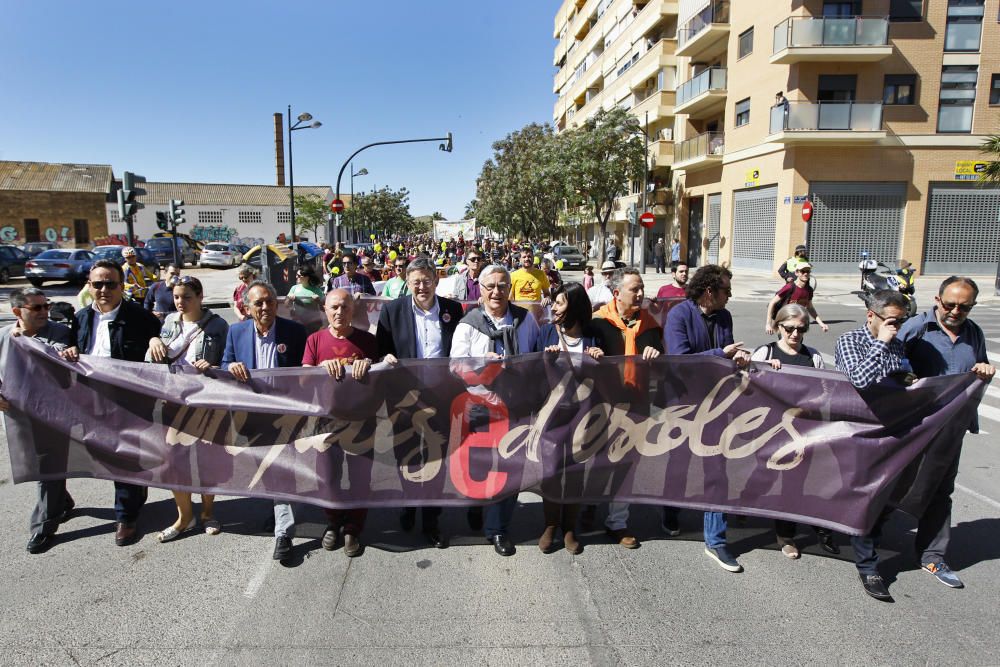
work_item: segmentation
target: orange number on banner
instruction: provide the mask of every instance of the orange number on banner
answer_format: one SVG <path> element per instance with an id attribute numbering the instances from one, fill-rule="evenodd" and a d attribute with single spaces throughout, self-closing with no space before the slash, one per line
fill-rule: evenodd
<path id="1" fill-rule="evenodd" d="M 449 450 L 449 471 L 452 482 L 458 491 L 469 498 L 482 499 L 492 498 L 502 491 L 509 474 L 504 472 L 489 471 L 484 480 L 475 480 L 471 475 L 471 447 L 496 449 L 497 445 L 509 429 L 509 416 L 507 408 L 503 403 L 492 403 L 470 393 L 465 393 L 458 396 L 453 400 L 450 411 L 451 423 L 451 440 Z M 470 409 L 476 405 L 482 406 L 488 411 L 489 425 L 487 431 L 471 433 Z"/>

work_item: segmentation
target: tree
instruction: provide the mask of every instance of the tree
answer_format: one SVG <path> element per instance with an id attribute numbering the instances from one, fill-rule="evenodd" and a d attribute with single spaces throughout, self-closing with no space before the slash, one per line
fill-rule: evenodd
<path id="1" fill-rule="evenodd" d="M 979 181 L 982 183 L 1000 183 L 1000 135 L 993 135 L 984 140 L 981 149 L 982 152 L 990 155 L 994 159 L 988 162 L 985 171 L 980 174 Z"/>
<path id="2" fill-rule="evenodd" d="M 478 199 L 473 198 L 470 202 L 466 204 L 464 211 L 463 218 L 467 220 L 473 219 L 477 217 Z"/>
<path id="3" fill-rule="evenodd" d="M 409 194 L 407 189 L 392 190 L 387 186 L 373 192 L 357 194 L 351 206 L 345 213 L 344 224 L 350 227 L 373 230 L 375 233 L 387 235 L 412 233 L 416 226 L 410 212 L 408 200 Z"/>
<path id="4" fill-rule="evenodd" d="M 445 220 L 447 219 L 443 214 L 438 211 L 434 211 L 431 215 L 430 217 L 432 221 L 441 220 Z"/>
<path id="5" fill-rule="evenodd" d="M 610 111 L 602 110 L 584 122 L 583 126 L 558 135 L 561 177 L 570 205 L 590 207 L 600 229 L 598 241 L 601 262 L 605 262 L 607 226 L 616 198 L 628 194 L 628 182 L 640 179 L 645 168 L 646 154 L 641 127 L 637 119 L 621 108 L 615 108 Z"/>
<path id="6" fill-rule="evenodd" d="M 547 235 L 555 231 L 563 201 L 562 186 L 558 183 L 553 187 L 554 178 L 558 172 L 555 136 L 550 125 L 532 123 L 493 144 L 494 156 L 484 164 L 477 182 L 477 196 L 466 209 L 466 217 L 470 217 L 470 206 L 478 223 L 491 229 L 525 238 Z"/>
<path id="7" fill-rule="evenodd" d="M 305 233 L 311 233 L 313 242 L 317 237 L 317 229 L 325 227 L 329 210 L 324 200 L 315 194 L 303 196 L 299 195 L 294 197 L 296 214 L 295 219 L 296 234 L 301 235 Z"/>

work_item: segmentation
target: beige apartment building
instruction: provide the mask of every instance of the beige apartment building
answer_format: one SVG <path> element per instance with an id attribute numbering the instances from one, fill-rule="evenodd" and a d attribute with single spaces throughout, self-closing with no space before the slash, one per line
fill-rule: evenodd
<path id="1" fill-rule="evenodd" d="M 659 211 L 656 231 L 679 236 L 689 262 L 726 262 L 735 268 L 772 269 L 799 243 L 808 243 L 811 257 L 822 271 L 855 272 L 862 251 L 887 265 L 906 258 L 925 273 L 994 273 L 1000 256 L 1000 188 L 976 186 L 976 172 L 986 157 L 978 149 L 986 136 L 1000 132 L 1000 0 L 681 0 L 676 3 L 566 0 L 555 22 L 561 38 L 555 58 L 567 58 L 556 78 L 556 126 L 563 129 L 591 110 L 590 102 L 626 105 L 641 113 L 635 85 L 631 100 L 589 85 L 599 79 L 576 74 L 581 55 L 596 41 L 589 32 L 604 29 L 604 54 L 627 52 L 630 60 L 644 46 L 634 23 L 651 9 L 659 13 L 663 34 L 658 83 L 662 105 L 658 106 L 655 183 L 672 191 L 652 193 L 664 203 Z M 632 28 L 608 42 L 607 15 L 633 14 Z M 803 205 L 808 200 L 813 209 L 810 221 L 803 221 Z"/>

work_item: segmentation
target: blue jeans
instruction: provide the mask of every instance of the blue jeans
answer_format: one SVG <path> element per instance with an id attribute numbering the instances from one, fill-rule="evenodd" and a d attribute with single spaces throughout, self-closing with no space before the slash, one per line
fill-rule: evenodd
<path id="1" fill-rule="evenodd" d="M 704 512 L 704 538 L 706 546 L 713 549 L 727 546 L 726 535 L 727 521 L 725 515 L 719 512 Z"/>
<path id="2" fill-rule="evenodd" d="M 146 500 L 148 491 L 147 487 L 119 482 L 115 482 L 115 513 L 117 522 L 134 523 L 138 518 L 140 511 Z"/>
<path id="3" fill-rule="evenodd" d="M 484 525 L 483 527 L 485 536 L 490 539 L 496 535 L 501 535 L 506 534 L 517 502 L 517 496 L 515 495 L 484 508 Z"/>

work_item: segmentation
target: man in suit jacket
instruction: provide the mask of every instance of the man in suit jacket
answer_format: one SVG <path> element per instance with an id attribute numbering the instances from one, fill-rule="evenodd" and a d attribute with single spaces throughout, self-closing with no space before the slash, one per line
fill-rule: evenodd
<path id="1" fill-rule="evenodd" d="M 244 293 L 244 302 L 251 319 L 232 325 L 229 329 L 221 366 L 241 382 L 249 382 L 250 371 L 301 366 L 307 338 L 307 331 L 300 323 L 277 316 L 277 293 L 272 285 L 263 281 L 253 281 Z M 285 560 L 291 553 L 291 540 L 294 534 L 294 517 L 290 503 L 274 501 L 274 509 L 276 545 L 273 556 L 274 560 Z"/>
<path id="2" fill-rule="evenodd" d="M 436 269 L 429 259 L 420 256 L 407 266 L 406 282 L 410 295 L 400 297 L 386 304 L 381 311 L 376 336 L 379 358 L 394 364 L 400 359 L 449 358 L 455 329 L 464 315 L 461 303 L 435 295 L 438 281 Z M 438 521 L 441 511 L 440 507 L 423 507 L 422 512 L 423 533 L 428 542 L 437 548 L 445 548 L 448 544 L 439 532 Z M 415 508 L 405 508 L 399 521 L 404 530 L 411 530 L 415 524 Z"/>
<path id="3" fill-rule="evenodd" d="M 99 259 L 90 270 L 88 285 L 94 301 L 92 305 L 77 312 L 77 345 L 61 353 L 67 360 L 77 361 L 80 353 L 101 357 L 144 363 L 150 340 L 159 336 L 161 324 L 158 318 L 144 309 L 141 303 L 124 299 L 125 279 L 123 268 L 114 262 Z M 115 541 L 118 546 L 125 546 L 136 541 L 136 521 L 147 496 L 147 488 L 138 485 L 115 482 L 115 503 L 116 525 Z"/>
<path id="4" fill-rule="evenodd" d="M 687 300 L 675 306 L 669 311 L 664 335 L 668 355 L 686 354 L 709 355 L 732 359 L 742 368 L 749 363 L 750 356 L 748 351 L 744 350 L 742 342 L 734 342 L 732 316 L 725 307 L 732 293 L 731 284 L 732 273 L 726 268 L 718 265 L 707 265 L 700 268 L 690 280 L 687 287 Z M 742 567 L 728 549 L 726 534 L 727 523 L 725 515 L 720 512 L 705 512 L 704 520 L 705 553 L 723 568 L 731 572 L 742 572 Z"/>

